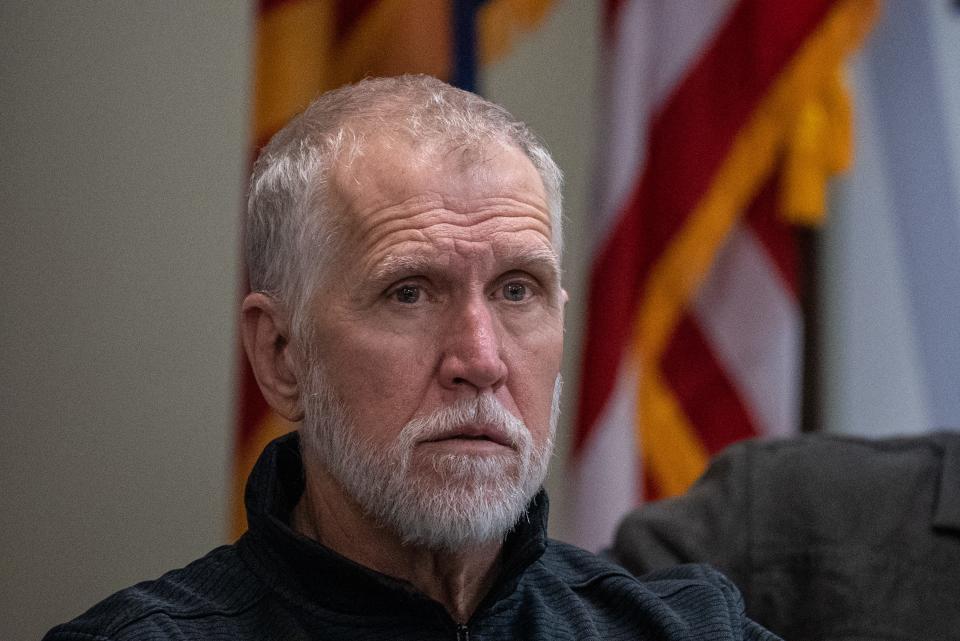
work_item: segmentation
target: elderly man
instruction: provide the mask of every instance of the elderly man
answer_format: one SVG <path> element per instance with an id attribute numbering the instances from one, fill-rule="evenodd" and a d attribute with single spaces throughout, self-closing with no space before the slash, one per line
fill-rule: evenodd
<path id="1" fill-rule="evenodd" d="M 243 343 L 265 398 L 275 410 L 302 427 L 267 447 L 250 477 L 246 499 L 250 530 L 239 540 L 163 577 L 116 594 L 76 620 L 50 632 L 51 640 L 224 639 L 776 639 L 743 616 L 741 599 L 731 584 L 711 570 L 691 565 L 645 582 L 590 554 L 546 538 L 547 499 L 542 489 L 558 413 L 565 291 L 560 286 L 560 171 L 528 128 L 497 106 L 426 76 L 367 80 L 324 95 L 274 137 L 261 154 L 252 176 L 246 234 L 252 291 L 243 302 Z"/>

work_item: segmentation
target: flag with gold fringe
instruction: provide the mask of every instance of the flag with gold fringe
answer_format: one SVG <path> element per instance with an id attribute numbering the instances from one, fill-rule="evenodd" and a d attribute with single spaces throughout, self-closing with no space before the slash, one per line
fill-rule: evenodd
<path id="1" fill-rule="evenodd" d="M 638 502 L 680 494 L 700 475 L 711 455 L 734 440 L 757 435 L 784 436 L 799 430 L 803 322 L 797 228 L 818 224 L 824 214 L 827 179 L 851 162 L 851 109 L 840 71 L 845 58 L 862 41 L 877 9 L 875 0 L 721 0 L 687 1 L 608 0 L 603 38 L 602 127 L 596 181 L 596 237 L 593 243 L 579 413 L 573 444 L 571 503 L 576 543 L 595 549 L 609 544 L 617 520 Z"/>

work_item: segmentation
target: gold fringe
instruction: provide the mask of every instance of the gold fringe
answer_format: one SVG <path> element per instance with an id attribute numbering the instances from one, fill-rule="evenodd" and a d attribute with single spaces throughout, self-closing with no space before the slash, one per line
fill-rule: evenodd
<path id="1" fill-rule="evenodd" d="M 848 166 L 852 154 L 850 101 L 840 79 L 840 67 L 846 55 L 858 45 L 871 26 L 877 11 L 877 0 L 842 0 L 831 10 L 821 25 L 813 32 L 761 102 L 746 126 L 737 134 L 725 161 L 683 228 L 652 269 L 635 327 L 634 358 L 642 365 L 638 397 L 647 405 L 639 407 L 638 440 L 645 459 L 675 456 L 675 461 L 662 460 L 649 470 L 663 489 L 672 492 L 687 489 L 663 471 L 675 466 L 689 471 L 691 461 L 707 461 L 695 448 L 685 446 L 664 454 L 643 453 L 669 440 L 671 434 L 680 434 L 680 442 L 687 443 L 696 436 L 658 366 L 678 321 L 710 269 L 717 252 L 762 183 L 768 178 L 783 153 L 784 167 L 782 194 L 785 216 L 793 222 L 814 223 L 823 219 L 827 178 Z M 692 482 L 690 471 L 682 475 Z"/>

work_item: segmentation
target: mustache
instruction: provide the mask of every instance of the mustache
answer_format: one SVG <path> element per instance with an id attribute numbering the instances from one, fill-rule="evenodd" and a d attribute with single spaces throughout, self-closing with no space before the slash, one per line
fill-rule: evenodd
<path id="1" fill-rule="evenodd" d="M 406 450 L 421 442 L 441 439 L 457 434 L 465 428 L 481 428 L 485 434 L 494 440 L 507 444 L 515 450 L 522 451 L 530 447 L 531 437 L 523 421 L 513 415 L 492 394 L 485 394 L 469 399 L 461 399 L 450 405 L 441 408 L 428 415 L 414 418 L 404 426 L 397 438 L 397 444 Z"/>

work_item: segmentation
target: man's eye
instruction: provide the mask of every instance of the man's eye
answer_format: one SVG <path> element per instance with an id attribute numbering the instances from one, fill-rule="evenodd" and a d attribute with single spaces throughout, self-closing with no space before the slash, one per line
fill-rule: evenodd
<path id="1" fill-rule="evenodd" d="M 503 295 L 506 300 L 514 302 L 519 302 L 524 300 L 527 296 L 527 286 L 521 283 L 509 283 L 503 286 Z"/>
<path id="2" fill-rule="evenodd" d="M 412 285 L 402 285 L 395 290 L 394 295 L 395 299 L 400 303 L 411 304 L 416 303 L 419 299 L 421 291 L 419 287 Z"/>

